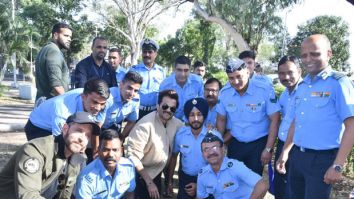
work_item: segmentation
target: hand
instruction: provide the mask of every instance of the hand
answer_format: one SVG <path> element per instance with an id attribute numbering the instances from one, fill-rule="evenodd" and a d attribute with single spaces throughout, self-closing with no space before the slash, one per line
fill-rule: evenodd
<path id="1" fill-rule="evenodd" d="M 165 186 L 165 190 L 164 197 L 168 198 L 172 198 L 173 196 L 173 183 L 167 183 L 166 188 Z"/>
<path id="2" fill-rule="evenodd" d="M 150 181 L 152 182 L 146 184 L 147 186 L 147 187 L 149 194 L 150 198 L 155 199 L 159 199 L 160 197 L 159 191 L 158 191 L 157 187 L 153 181 Z"/>
<path id="3" fill-rule="evenodd" d="M 186 193 L 190 196 L 193 197 L 196 195 L 196 183 L 190 183 L 186 185 L 185 188 Z"/>
<path id="4" fill-rule="evenodd" d="M 286 172 L 286 170 L 285 165 L 288 159 L 288 153 L 284 152 L 282 152 L 278 159 L 276 163 L 276 170 L 281 174 L 285 174 Z"/>
<path id="5" fill-rule="evenodd" d="M 271 161 L 272 155 L 272 153 L 270 152 L 268 152 L 265 150 L 264 149 L 261 155 L 261 159 L 262 165 L 266 165 L 267 164 Z"/>
<path id="6" fill-rule="evenodd" d="M 335 169 L 331 166 L 326 172 L 324 176 L 324 182 L 327 184 L 333 184 L 341 180 L 342 178 L 342 174 L 339 172 L 335 171 Z"/>

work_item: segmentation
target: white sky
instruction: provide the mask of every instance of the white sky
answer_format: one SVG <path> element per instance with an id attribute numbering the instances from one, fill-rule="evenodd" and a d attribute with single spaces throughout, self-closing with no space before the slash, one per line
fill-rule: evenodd
<path id="1" fill-rule="evenodd" d="M 349 38 L 350 42 L 350 54 L 351 56 L 349 60 L 350 65 L 354 70 L 354 6 L 349 3 L 345 0 L 305 0 L 304 3 L 295 6 L 288 11 L 286 23 L 289 32 L 292 37 L 296 35 L 297 30 L 297 26 L 303 24 L 308 20 L 313 18 L 317 16 L 325 15 L 329 15 L 340 16 L 345 21 L 349 24 L 349 28 L 350 34 Z M 175 31 L 183 26 L 185 21 L 190 18 L 191 12 L 193 7 L 193 3 L 186 3 L 180 7 L 178 14 L 174 14 L 174 10 L 170 10 L 168 14 L 164 14 L 154 21 L 154 25 L 160 28 L 160 32 L 158 38 L 165 38 L 170 34 L 173 38 L 175 35 Z M 284 20 L 286 12 L 282 12 L 279 16 L 281 16 Z"/>

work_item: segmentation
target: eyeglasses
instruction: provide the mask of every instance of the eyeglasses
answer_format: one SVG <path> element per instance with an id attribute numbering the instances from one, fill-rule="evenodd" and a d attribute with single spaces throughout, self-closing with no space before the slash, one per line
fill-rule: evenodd
<path id="1" fill-rule="evenodd" d="M 176 107 L 170 106 L 166 104 L 164 104 L 161 106 L 164 111 L 168 109 L 170 109 L 171 112 L 175 113 L 176 109 Z"/>
<path id="2" fill-rule="evenodd" d="M 205 87 L 204 91 L 205 93 L 209 93 L 216 94 L 220 91 L 218 90 L 210 89 L 206 89 Z"/>
<path id="3" fill-rule="evenodd" d="M 216 146 L 208 147 L 201 150 L 205 153 L 208 153 L 212 151 L 216 151 L 221 147 L 218 145 L 214 145 Z"/>

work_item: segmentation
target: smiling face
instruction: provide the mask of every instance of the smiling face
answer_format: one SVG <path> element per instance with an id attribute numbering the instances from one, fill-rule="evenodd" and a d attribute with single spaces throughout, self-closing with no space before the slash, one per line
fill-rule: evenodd
<path id="1" fill-rule="evenodd" d="M 157 56 L 157 51 L 150 49 L 143 49 L 142 52 L 143 63 L 147 66 L 152 67 L 154 63 Z"/>
<path id="2" fill-rule="evenodd" d="M 202 113 L 195 107 L 194 107 L 189 114 L 188 121 L 192 129 L 197 130 L 201 128 L 202 128 L 202 126 L 204 122 L 204 118 Z"/>
<path id="3" fill-rule="evenodd" d="M 163 97 L 161 102 L 157 107 L 157 111 L 160 118 L 163 122 L 166 122 L 172 118 L 176 110 L 177 103 L 176 100 L 171 98 L 167 96 Z M 172 111 L 170 110 L 173 109 Z"/>
<path id="4" fill-rule="evenodd" d="M 184 85 L 186 83 L 190 73 L 190 66 L 187 64 L 176 64 L 175 67 L 175 72 L 176 82 L 180 85 Z"/>
<path id="5" fill-rule="evenodd" d="M 71 153 L 83 153 L 85 150 L 88 143 L 89 138 L 90 139 L 93 132 L 93 129 L 91 124 L 85 124 L 71 123 L 70 125 L 66 124 L 64 124 L 62 132 L 66 147 Z"/>
<path id="6" fill-rule="evenodd" d="M 132 82 L 133 81 L 122 81 L 119 86 L 120 87 L 120 91 L 121 97 L 123 102 L 128 102 L 130 101 L 138 95 L 138 92 L 141 86 L 140 84 Z"/>
<path id="7" fill-rule="evenodd" d="M 112 67 L 115 71 L 121 62 L 121 58 L 118 52 L 109 52 L 108 59 L 109 63 Z"/>
<path id="8" fill-rule="evenodd" d="M 221 146 L 220 142 L 216 141 L 212 142 L 206 143 L 202 143 L 201 148 L 202 146 L 202 151 L 204 159 L 212 166 L 215 165 L 221 165 L 225 154 L 223 146 Z"/>
<path id="9" fill-rule="evenodd" d="M 278 68 L 278 76 L 280 81 L 283 85 L 289 89 L 295 87 L 295 86 L 299 79 L 301 75 L 301 69 L 298 67 L 297 67 L 295 63 L 291 61 L 288 61 L 283 64 L 281 64 Z"/>
<path id="10" fill-rule="evenodd" d="M 228 78 L 231 85 L 234 88 L 238 91 L 242 91 L 246 90 L 249 80 L 249 70 L 248 70 L 246 68 L 239 70 L 235 70 L 235 71 L 231 73 L 227 73 Z"/>
<path id="11" fill-rule="evenodd" d="M 219 88 L 219 84 L 216 82 L 212 82 L 208 84 L 205 84 L 204 89 L 204 98 L 207 100 L 208 104 L 214 105 L 216 104 L 218 100 Z"/>
<path id="12" fill-rule="evenodd" d="M 106 99 L 95 92 L 90 92 L 92 93 L 85 94 L 81 94 L 82 100 L 83 101 L 84 111 L 88 112 L 95 116 L 101 111 L 105 108 L 106 100 Z"/>
<path id="13" fill-rule="evenodd" d="M 107 170 L 112 172 L 113 171 L 115 170 L 117 163 L 119 160 L 122 154 L 122 149 L 120 140 L 118 138 L 114 138 L 111 140 L 102 140 L 100 144 L 99 153 L 99 157 Z"/>

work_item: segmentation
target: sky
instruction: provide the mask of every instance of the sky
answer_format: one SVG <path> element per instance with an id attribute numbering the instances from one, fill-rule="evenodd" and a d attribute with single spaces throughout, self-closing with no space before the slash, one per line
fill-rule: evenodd
<path id="1" fill-rule="evenodd" d="M 349 63 L 354 71 L 354 6 L 349 3 L 345 0 L 306 0 L 301 4 L 296 5 L 290 9 L 284 11 L 279 13 L 278 15 L 284 19 L 286 18 L 285 22 L 289 32 L 292 37 L 296 35 L 298 25 L 302 25 L 307 21 L 317 16 L 326 15 L 330 15 L 339 16 L 348 23 L 349 27 L 350 37 L 349 35 L 350 45 L 350 54 Z M 159 39 L 165 38 L 169 35 L 174 37 L 176 30 L 184 26 L 185 21 L 191 18 L 191 14 L 193 7 L 193 3 L 186 3 L 180 7 L 176 15 L 175 10 L 171 10 L 154 21 L 154 25 L 160 28 Z"/>

